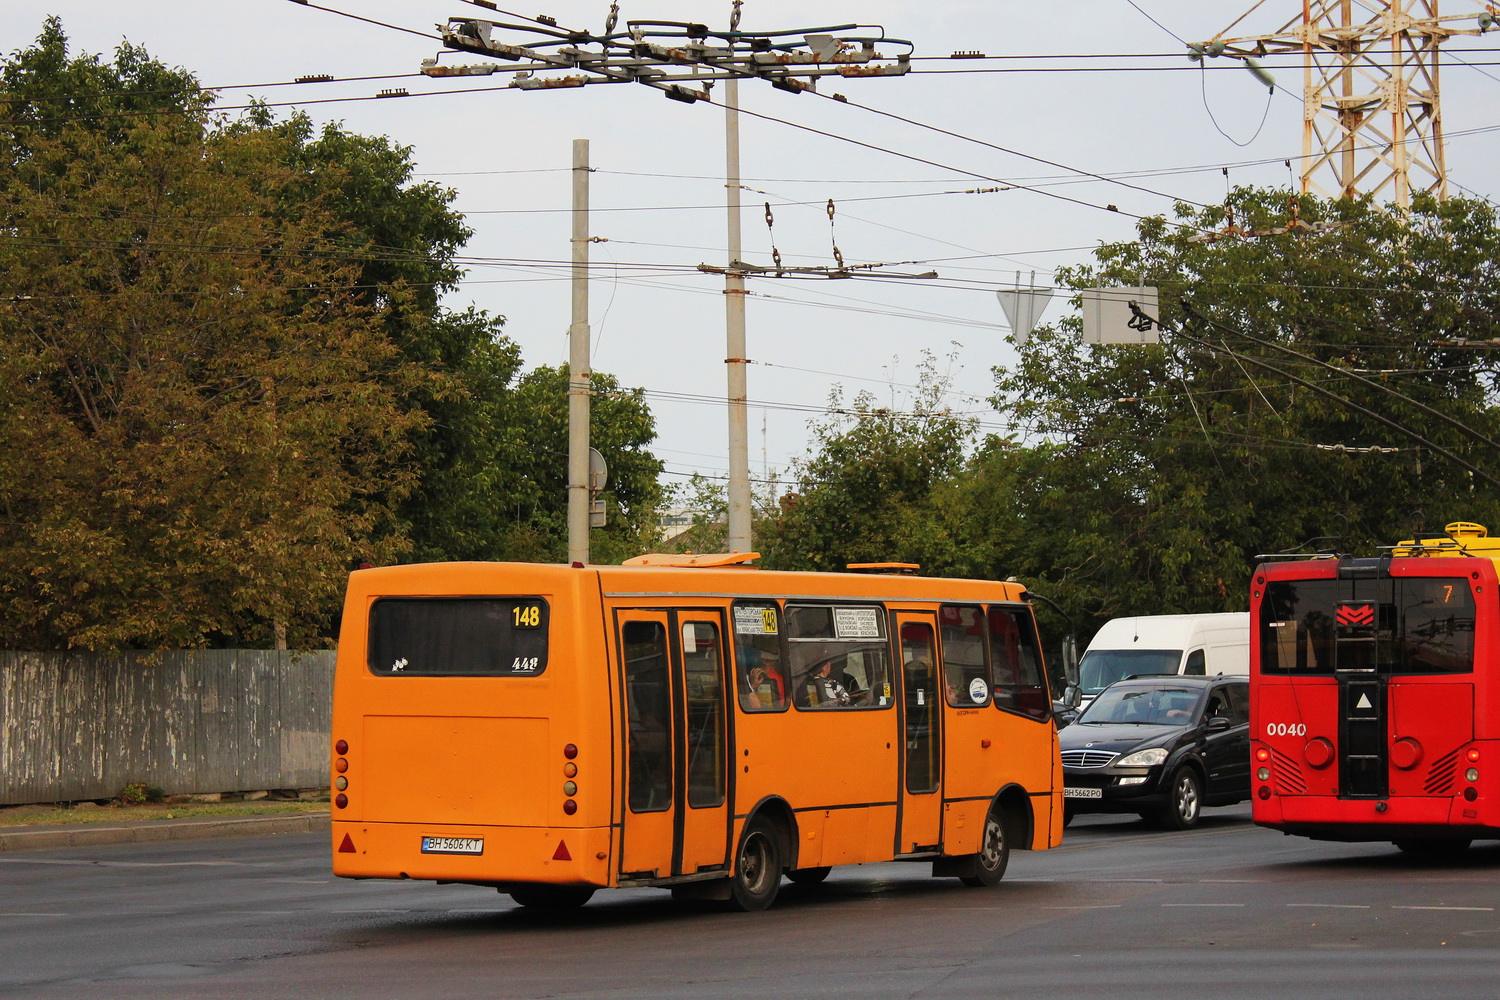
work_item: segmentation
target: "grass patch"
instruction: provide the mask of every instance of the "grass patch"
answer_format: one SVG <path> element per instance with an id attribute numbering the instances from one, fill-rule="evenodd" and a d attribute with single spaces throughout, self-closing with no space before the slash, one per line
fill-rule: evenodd
<path id="1" fill-rule="evenodd" d="M 133 805 L 84 803 L 57 805 L 32 805 L 0 807 L 0 827 L 43 825 L 66 825 L 99 823 L 144 822 L 156 820 L 264 816 L 328 811 L 329 803 L 325 800 L 262 799 L 253 801 L 187 802 L 146 803 Z"/>

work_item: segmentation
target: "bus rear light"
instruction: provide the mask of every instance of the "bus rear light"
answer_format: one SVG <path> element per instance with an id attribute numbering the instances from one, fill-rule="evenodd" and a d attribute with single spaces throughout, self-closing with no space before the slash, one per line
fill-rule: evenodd
<path id="1" fill-rule="evenodd" d="M 1479 781 L 1479 773 L 1477 768 L 1470 767 L 1465 773 L 1466 780 L 1472 783 Z"/>
<path id="2" fill-rule="evenodd" d="M 577 765 L 571 762 L 569 762 L 564 765 L 563 772 L 566 777 L 571 778 L 576 776 L 578 771 Z"/>
<path id="3" fill-rule="evenodd" d="M 1336 755 L 1334 745 L 1327 738 L 1317 737 L 1305 744 L 1304 755 L 1309 765 L 1317 769 L 1327 768 L 1334 760 Z"/>
<path id="4" fill-rule="evenodd" d="M 1258 769 L 1257 774 L 1258 780 L 1265 782 L 1269 781 L 1271 776 L 1270 768 L 1262 766 Z"/>
<path id="5" fill-rule="evenodd" d="M 337 754 L 342 755 L 347 754 L 349 747 L 347 741 L 340 739 L 335 742 L 334 748 Z"/>
<path id="6" fill-rule="evenodd" d="M 348 786 L 348 779 L 341 775 L 336 778 L 334 784 L 336 789 L 340 791 L 346 790 Z"/>
<path id="7" fill-rule="evenodd" d="M 340 792 L 335 798 L 334 803 L 336 807 L 342 809 L 347 807 L 348 803 L 348 796 Z"/>
<path id="8" fill-rule="evenodd" d="M 563 753 L 564 757 L 570 760 L 575 759 L 579 751 L 575 744 L 568 743 L 563 749 Z"/>
<path id="9" fill-rule="evenodd" d="M 1264 785 L 1257 788 L 1257 797 L 1262 800 L 1268 800 L 1272 794 L 1270 788 Z"/>
<path id="10" fill-rule="evenodd" d="M 348 769 L 348 760 L 342 756 L 336 759 L 334 767 L 337 772 L 342 773 L 346 772 Z"/>
<path id="11" fill-rule="evenodd" d="M 577 794 L 577 786 L 575 782 L 571 781 L 565 781 L 563 788 L 564 794 L 571 797 Z"/>
<path id="12" fill-rule="evenodd" d="M 1265 762 L 1270 759 L 1270 752 L 1267 748 L 1261 747 L 1256 750 L 1255 755 L 1256 761 Z"/>
<path id="13" fill-rule="evenodd" d="M 567 799 L 563 804 L 563 809 L 564 813 L 571 816 L 577 812 L 578 806 L 576 802 L 572 799 Z"/>
<path id="14" fill-rule="evenodd" d="M 1468 761 L 1472 763 L 1476 762 L 1480 759 L 1480 754 L 1478 748 L 1470 748 L 1467 752 L 1466 756 Z"/>
<path id="15" fill-rule="evenodd" d="M 1470 787 L 1466 787 L 1463 792 L 1463 796 L 1466 801 L 1474 802 L 1478 796 L 1477 789 Z M 1465 816 L 1470 814 L 1466 811 Z"/>
<path id="16" fill-rule="evenodd" d="M 1392 743 L 1390 754 L 1390 759 L 1393 766 L 1403 770 L 1411 770 L 1421 761 L 1423 753 L 1421 744 L 1413 738 L 1399 738 Z"/>

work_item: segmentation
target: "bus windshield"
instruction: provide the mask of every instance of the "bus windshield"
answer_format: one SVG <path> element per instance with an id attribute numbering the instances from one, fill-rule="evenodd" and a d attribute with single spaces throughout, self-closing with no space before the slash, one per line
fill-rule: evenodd
<path id="1" fill-rule="evenodd" d="M 1085 653 L 1080 663 L 1080 686 L 1082 694 L 1087 697 L 1096 695 L 1114 682 L 1131 676 L 1168 675 L 1176 674 L 1182 657 L 1182 650 L 1091 650 Z"/>

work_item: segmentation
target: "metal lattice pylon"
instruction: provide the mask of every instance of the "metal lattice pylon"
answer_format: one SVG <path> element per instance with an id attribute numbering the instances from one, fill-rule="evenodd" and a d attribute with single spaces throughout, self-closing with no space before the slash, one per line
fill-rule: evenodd
<path id="1" fill-rule="evenodd" d="M 1359 0 L 1303 0 L 1301 14 L 1273 34 L 1223 37 L 1267 0 L 1262 0 L 1212 40 L 1192 47 L 1197 56 L 1227 56 L 1250 59 L 1275 53 L 1301 53 L 1304 57 L 1304 121 L 1301 190 L 1335 198 L 1366 194 L 1407 207 L 1414 192 L 1428 192 L 1447 198 L 1439 82 L 1439 46 L 1451 36 L 1480 34 L 1496 22 L 1496 8 L 1486 2 L 1467 14 L 1439 15 L 1439 0 L 1396 0 L 1384 3 Z"/>

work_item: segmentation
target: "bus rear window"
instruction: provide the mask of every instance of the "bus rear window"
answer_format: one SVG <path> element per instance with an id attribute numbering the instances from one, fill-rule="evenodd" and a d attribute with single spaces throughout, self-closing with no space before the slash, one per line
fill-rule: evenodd
<path id="1" fill-rule="evenodd" d="M 1387 674 L 1467 673 L 1473 670 L 1475 609 L 1472 592 L 1464 578 L 1388 578 L 1348 581 L 1331 580 L 1273 581 L 1267 586 L 1260 613 L 1261 672 L 1279 674 L 1332 674 L 1335 670 L 1362 669 Z"/>
<path id="2" fill-rule="evenodd" d="M 384 675 L 422 675 L 537 676 L 546 669 L 548 640 L 548 604 L 541 598 L 383 598 L 375 601 L 370 611 L 368 665 L 371 672 Z"/>

